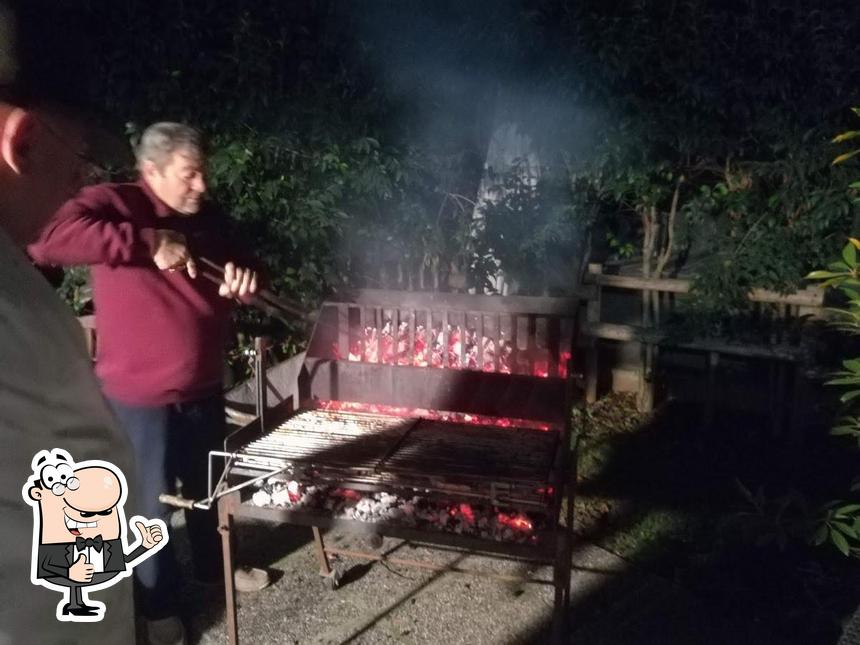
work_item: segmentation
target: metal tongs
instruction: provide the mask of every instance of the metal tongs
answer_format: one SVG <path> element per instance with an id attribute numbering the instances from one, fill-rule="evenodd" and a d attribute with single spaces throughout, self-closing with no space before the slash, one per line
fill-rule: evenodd
<path id="1" fill-rule="evenodd" d="M 263 287 L 249 297 L 247 303 L 255 307 L 268 315 L 275 317 L 285 322 L 291 322 L 297 319 L 306 322 L 313 323 L 315 319 L 301 304 L 278 296 Z M 202 277 L 218 285 L 223 284 L 224 267 L 203 256 L 195 258 L 205 267 L 199 272 Z"/>

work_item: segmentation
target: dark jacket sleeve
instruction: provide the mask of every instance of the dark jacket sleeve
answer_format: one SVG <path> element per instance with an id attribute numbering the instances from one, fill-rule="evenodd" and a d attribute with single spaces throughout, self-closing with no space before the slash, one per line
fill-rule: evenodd
<path id="1" fill-rule="evenodd" d="M 65 203 L 54 216 L 37 241 L 28 247 L 29 254 L 39 264 L 64 265 L 89 264 L 105 264 L 111 266 L 126 264 L 136 264 L 151 261 L 155 244 L 155 229 L 138 227 L 120 213 L 111 190 L 103 186 L 95 186 L 83 190 L 79 195 Z"/>
<path id="2" fill-rule="evenodd" d="M 124 553 L 124 560 L 126 564 L 133 561 L 140 557 L 147 551 L 146 547 L 141 544 L 137 548 L 132 551 L 128 553 Z"/>
<path id="3" fill-rule="evenodd" d="M 40 555 L 40 566 L 41 570 L 49 572 L 52 574 L 63 577 L 68 577 L 70 567 L 65 557 L 59 559 L 55 558 L 51 550 L 44 550 Z"/>

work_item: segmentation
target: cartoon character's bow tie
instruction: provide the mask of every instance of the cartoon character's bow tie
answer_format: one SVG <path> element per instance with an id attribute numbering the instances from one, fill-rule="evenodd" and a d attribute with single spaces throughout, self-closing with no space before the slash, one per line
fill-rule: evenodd
<path id="1" fill-rule="evenodd" d="M 79 552 L 86 548 L 93 547 L 97 552 L 101 552 L 103 545 L 103 539 L 101 535 L 99 535 L 94 538 L 89 538 L 77 537 L 75 541 L 75 546 Z"/>

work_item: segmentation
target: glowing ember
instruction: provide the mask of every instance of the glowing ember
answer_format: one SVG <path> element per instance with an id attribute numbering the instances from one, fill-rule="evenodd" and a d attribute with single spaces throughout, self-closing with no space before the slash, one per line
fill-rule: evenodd
<path id="1" fill-rule="evenodd" d="M 517 530 L 526 531 L 531 531 L 533 527 L 532 523 L 525 515 L 521 514 L 510 515 L 500 512 L 497 517 L 499 523 Z"/>
<path id="2" fill-rule="evenodd" d="M 459 506 L 459 511 L 461 515 L 465 518 L 467 522 L 474 523 L 475 520 L 474 513 L 470 505 L 462 502 Z"/>
<path id="3" fill-rule="evenodd" d="M 271 479 L 261 484 L 250 500 L 255 506 L 273 506 L 298 510 L 329 513 L 333 517 L 377 524 L 435 530 L 492 540 L 523 543 L 537 541 L 535 521 L 524 513 L 487 505 L 460 503 L 453 504 L 418 496 L 407 497 L 385 492 L 363 492 L 347 488 L 307 485 L 296 482 Z"/>
<path id="4" fill-rule="evenodd" d="M 414 352 L 410 355 L 410 336 L 408 323 L 400 322 L 395 333 L 393 320 L 387 319 L 380 330 L 374 326 L 366 326 L 358 339 L 350 343 L 347 360 L 357 362 L 365 362 L 407 366 L 481 370 L 491 372 L 529 374 L 545 378 L 550 376 L 550 358 L 548 349 L 536 348 L 527 351 L 521 350 L 514 354 L 514 348 L 501 331 L 497 348 L 495 339 L 484 336 L 479 337 L 476 329 L 466 328 L 465 336 L 460 326 L 445 325 L 448 336 L 447 347 L 442 325 L 435 326 L 429 331 L 422 325 L 416 325 L 414 335 Z M 567 363 L 571 358 L 570 351 L 561 351 L 555 376 L 566 378 L 568 373 Z M 331 347 L 334 358 L 338 360 L 343 359 L 335 342 Z"/>
<path id="5" fill-rule="evenodd" d="M 409 418 L 422 418 L 430 420 L 472 425 L 501 427 L 502 428 L 522 428 L 546 431 L 558 429 L 555 425 L 526 419 L 488 416 L 457 412 L 433 410 L 421 408 L 398 407 L 379 404 L 368 404 L 356 402 L 336 401 L 322 401 L 317 403 L 320 409 L 331 411 L 343 411 L 360 412 Z"/>
<path id="6" fill-rule="evenodd" d="M 345 498 L 345 499 L 360 500 L 362 496 L 358 491 L 351 489 L 341 488 L 337 488 L 332 491 L 332 495 L 339 496 Z"/>

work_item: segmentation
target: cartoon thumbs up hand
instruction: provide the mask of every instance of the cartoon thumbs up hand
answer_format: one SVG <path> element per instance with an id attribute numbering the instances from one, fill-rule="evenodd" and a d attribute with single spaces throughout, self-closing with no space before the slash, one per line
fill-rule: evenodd
<path id="1" fill-rule="evenodd" d="M 151 549 L 161 542 L 164 538 L 164 536 L 161 523 L 156 521 L 147 526 L 143 521 L 136 521 L 135 524 L 137 531 L 142 537 L 142 544 L 147 550 Z"/>
<path id="2" fill-rule="evenodd" d="M 84 553 L 80 555 L 76 562 L 69 567 L 69 572 L 68 576 L 72 581 L 85 583 L 91 581 L 93 575 L 94 567 L 92 564 L 87 563 Z"/>

